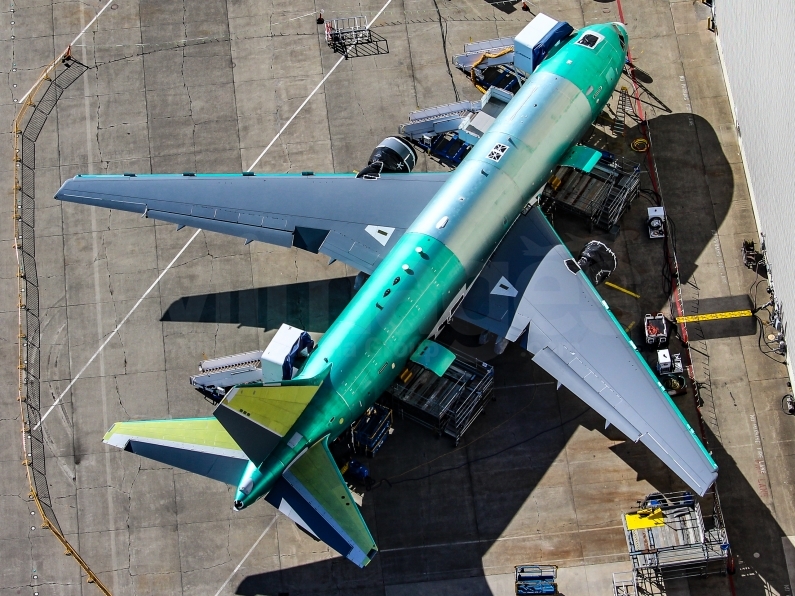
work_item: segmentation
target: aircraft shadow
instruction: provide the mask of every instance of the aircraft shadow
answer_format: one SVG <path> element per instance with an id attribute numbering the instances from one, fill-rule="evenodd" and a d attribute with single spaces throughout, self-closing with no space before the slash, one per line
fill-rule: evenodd
<path id="1" fill-rule="evenodd" d="M 604 428 L 604 420 L 565 389 L 557 390 L 550 377 L 530 362 L 530 356 L 514 345 L 497 357 L 490 346 L 479 346 L 475 331 L 457 321 L 442 334 L 444 342 L 496 365 L 498 386 L 520 386 L 511 390 L 500 390 L 456 450 L 447 439 L 436 439 L 431 432 L 408 421 L 395 420 L 396 431 L 374 459 L 366 461 L 377 484 L 364 497 L 363 514 L 381 549 L 374 561 L 363 571 L 339 557 L 245 577 L 235 589 L 240 595 L 337 594 L 384 594 L 385 586 L 405 586 L 395 594 L 423 593 L 422 583 L 410 590 L 410 583 L 467 578 L 459 594 L 490 594 L 484 574 L 484 558 L 506 534 L 517 534 L 514 520 L 580 426 L 617 440 L 616 431 Z M 681 280 L 697 285 L 696 258 L 714 242 L 714 234 L 728 214 L 734 191 L 733 174 L 713 127 L 703 118 L 689 114 L 671 114 L 649 120 L 669 220 L 674 223 Z M 171 303 L 161 320 L 236 324 L 272 329 L 284 323 L 315 331 L 325 331 L 353 296 L 354 277 L 184 297 Z M 733 551 L 741 562 L 743 594 L 767 594 L 760 576 L 778 586 L 789 583 L 780 567 L 783 530 L 773 519 L 767 507 L 714 436 L 709 435 L 709 445 L 719 466 L 722 503 Z M 622 219 L 623 244 L 616 247 L 609 235 L 590 231 L 584 222 L 556 214 L 555 227 L 573 251 L 579 241 L 598 237 L 615 248 L 621 262 L 630 261 L 643 289 L 641 300 L 611 294 L 611 305 L 619 319 L 639 320 L 644 312 L 657 312 L 667 301 L 667 287 L 663 279 L 664 254 L 645 233 L 646 204 L 643 198 Z M 612 449 L 640 477 L 662 492 L 683 489 L 684 485 L 642 445 L 624 441 Z M 616 152 L 616 141 L 594 129 L 587 143 Z M 534 562 L 509 558 L 500 573 L 509 572 L 514 564 Z M 641 135 L 635 125 L 619 143 L 626 143 Z M 683 409 L 691 408 L 692 396 L 677 397 Z M 653 191 L 648 174 L 641 177 L 642 188 Z M 637 160 L 646 170 L 646 155 L 637 153 Z M 558 547 L 554 556 L 566 558 L 565 548 Z M 530 542 L 524 552 L 538 552 Z M 521 537 L 514 536 L 517 548 L 522 547 Z"/>
<path id="2" fill-rule="evenodd" d="M 317 332 L 325 332 L 350 301 L 354 293 L 355 276 L 241 290 L 188 296 L 179 298 L 170 304 L 161 317 L 163 322 L 188 322 L 236 324 L 241 327 L 256 327 L 268 330 L 277 328 L 283 323 Z"/>

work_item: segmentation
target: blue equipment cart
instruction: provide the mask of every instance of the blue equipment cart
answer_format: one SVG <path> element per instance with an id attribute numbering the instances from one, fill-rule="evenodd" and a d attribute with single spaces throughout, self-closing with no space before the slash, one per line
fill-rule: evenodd
<path id="1" fill-rule="evenodd" d="M 517 595 L 554 595 L 558 594 L 557 584 L 555 582 L 557 574 L 557 566 L 553 565 L 520 565 L 515 567 L 515 583 Z"/>

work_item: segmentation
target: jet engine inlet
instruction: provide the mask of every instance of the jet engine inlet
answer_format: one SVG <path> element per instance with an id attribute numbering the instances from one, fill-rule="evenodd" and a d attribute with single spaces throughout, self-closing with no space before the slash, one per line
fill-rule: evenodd
<path id="1" fill-rule="evenodd" d="M 365 168 L 357 174 L 357 178 L 377 179 L 381 173 L 407 173 L 412 171 L 416 164 L 417 154 L 413 147 L 406 141 L 398 137 L 390 136 L 383 140 L 372 152 Z"/>
<path id="2" fill-rule="evenodd" d="M 606 280 L 617 267 L 617 260 L 615 254 L 603 242 L 593 240 L 588 243 L 581 252 L 577 263 L 592 283 L 596 286 Z"/>

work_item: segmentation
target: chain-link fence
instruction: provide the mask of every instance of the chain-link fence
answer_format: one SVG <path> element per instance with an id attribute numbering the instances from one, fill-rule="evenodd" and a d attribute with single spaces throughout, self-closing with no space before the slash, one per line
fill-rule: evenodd
<path id="1" fill-rule="evenodd" d="M 65 57 L 56 61 L 47 68 L 21 108 L 15 120 L 14 141 L 15 176 L 14 195 L 15 244 L 19 268 L 18 279 L 19 310 L 19 397 L 22 414 L 26 463 L 32 496 L 43 519 L 43 526 L 50 529 L 70 554 L 76 559 L 88 576 L 88 581 L 96 584 L 104 594 L 111 595 L 64 537 L 53 510 L 46 475 L 43 429 L 39 424 L 41 420 L 40 381 L 40 348 L 41 344 L 38 279 L 35 252 L 35 144 L 49 115 L 65 90 L 89 68 L 75 60 L 67 53 Z"/>

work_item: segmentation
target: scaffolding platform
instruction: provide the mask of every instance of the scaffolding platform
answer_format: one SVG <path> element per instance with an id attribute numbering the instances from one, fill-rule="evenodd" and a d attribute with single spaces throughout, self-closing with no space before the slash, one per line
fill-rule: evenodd
<path id="1" fill-rule="evenodd" d="M 328 46 L 336 53 L 343 55 L 345 59 L 385 54 L 389 52 L 387 40 L 371 30 L 364 16 L 331 19 L 325 23 L 325 36 Z"/>
<path id="2" fill-rule="evenodd" d="M 492 392 L 494 377 L 494 369 L 490 364 L 456 353 L 456 358 L 442 377 L 414 362 L 409 362 L 396 381 L 379 400 L 401 415 L 435 431 L 438 437 L 446 435 L 452 438 L 457 445 L 463 435 L 483 410 Z"/>
<path id="3" fill-rule="evenodd" d="M 591 229 L 597 227 L 614 234 L 619 233 L 618 222 L 639 194 L 640 165 L 603 152 L 603 156 L 589 173 L 567 166 L 560 166 L 553 175 L 545 187 L 541 200 L 546 208 L 554 207 L 571 213 L 588 221 Z"/>
<path id="4" fill-rule="evenodd" d="M 713 491 L 701 499 L 696 499 L 692 493 L 686 492 L 669 493 L 654 493 L 646 497 L 635 511 L 625 514 L 622 519 L 636 586 L 646 583 L 660 583 L 672 579 L 726 573 L 730 557 L 729 544 L 717 493 Z M 709 514 L 702 514 L 702 503 Z"/>

